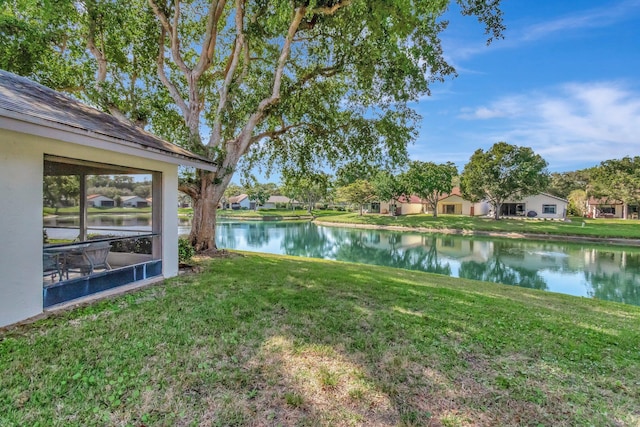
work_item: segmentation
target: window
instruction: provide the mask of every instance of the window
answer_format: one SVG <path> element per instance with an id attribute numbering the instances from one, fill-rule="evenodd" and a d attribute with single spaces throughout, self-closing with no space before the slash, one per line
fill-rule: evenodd
<path id="1" fill-rule="evenodd" d="M 546 204 L 542 206 L 543 215 L 544 214 L 555 214 L 556 212 L 556 206 L 558 205 L 550 205 Z"/>

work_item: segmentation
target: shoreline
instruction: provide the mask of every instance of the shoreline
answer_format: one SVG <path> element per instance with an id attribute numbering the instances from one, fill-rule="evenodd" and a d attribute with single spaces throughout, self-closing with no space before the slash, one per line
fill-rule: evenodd
<path id="1" fill-rule="evenodd" d="M 566 241 L 616 245 L 621 246 L 635 246 L 640 247 L 640 239 L 608 238 L 603 238 L 584 236 L 558 235 L 527 233 L 500 232 L 473 230 L 451 229 L 441 229 L 422 227 L 417 227 L 413 228 L 401 226 L 368 224 L 346 223 L 339 223 L 324 221 L 315 218 L 312 222 L 318 225 L 333 227 L 369 229 L 391 231 L 446 234 L 469 236 L 499 237 L 517 239 L 529 239 L 549 241 Z"/>

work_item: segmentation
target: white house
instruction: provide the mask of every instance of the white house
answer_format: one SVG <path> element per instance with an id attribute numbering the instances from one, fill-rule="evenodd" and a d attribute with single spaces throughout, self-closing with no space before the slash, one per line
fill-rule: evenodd
<path id="1" fill-rule="evenodd" d="M 271 195 L 264 205 L 259 206 L 259 209 L 276 209 L 279 205 L 283 205 L 287 206 L 290 204 L 296 205 L 300 203 L 285 196 L 277 195 Z"/>
<path id="2" fill-rule="evenodd" d="M 116 206 L 114 199 L 99 194 L 87 195 L 87 202 L 88 206 L 93 207 L 112 207 Z"/>
<path id="3" fill-rule="evenodd" d="M 566 218 L 568 201 L 564 199 L 545 193 L 539 193 L 539 194 L 514 200 L 508 200 L 502 204 L 501 211 L 501 216 L 524 216 L 532 218 L 555 219 Z"/>
<path id="4" fill-rule="evenodd" d="M 250 201 L 247 194 L 239 194 L 241 195 L 230 197 L 229 202 L 231 209 L 249 209 L 254 207 Z"/>
<path id="5" fill-rule="evenodd" d="M 133 195 L 129 196 L 120 196 L 121 202 L 121 206 L 123 207 L 140 208 L 144 208 L 150 206 L 150 204 L 148 200 L 138 196 Z"/>
<path id="6" fill-rule="evenodd" d="M 16 202 L 0 205 L 0 234 L 3 240 L 0 249 L 0 326 L 11 324 L 39 314 L 48 306 L 132 282 L 175 276 L 178 272 L 178 231 L 177 206 L 178 164 L 214 171 L 215 166 L 204 158 L 162 140 L 142 130 L 29 80 L 0 70 L 0 198 Z M 148 252 L 144 254 L 115 253 L 112 249 L 122 238 L 108 239 L 108 264 L 99 272 L 81 270 L 76 277 L 64 273 L 58 260 L 67 252 L 83 253 L 96 244 L 88 241 L 87 226 L 86 175 L 141 174 L 152 176 L 152 224 L 150 232 L 146 235 Z M 79 244 L 43 246 L 43 177 L 55 175 L 78 176 L 80 184 Z"/>

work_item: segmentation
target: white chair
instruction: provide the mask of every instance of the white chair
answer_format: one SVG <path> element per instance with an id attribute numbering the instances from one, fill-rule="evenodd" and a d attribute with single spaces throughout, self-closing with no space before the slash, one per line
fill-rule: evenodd
<path id="1" fill-rule="evenodd" d="M 80 250 L 82 251 L 67 253 L 65 261 L 65 271 L 68 279 L 69 275 L 69 272 L 77 272 L 83 275 L 91 275 L 95 270 L 100 269 L 110 270 L 111 268 L 107 260 L 111 247 L 109 242 L 97 242 L 95 243 L 91 243 Z"/>

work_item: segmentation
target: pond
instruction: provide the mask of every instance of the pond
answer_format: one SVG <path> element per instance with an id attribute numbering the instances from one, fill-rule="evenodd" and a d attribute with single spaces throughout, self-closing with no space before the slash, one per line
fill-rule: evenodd
<path id="1" fill-rule="evenodd" d="M 640 248 L 571 243 L 473 237 L 317 226 L 308 222 L 218 222 L 217 245 L 223 248 L 372 264 L 434 273 L 587 297 L 640 305 Z"/>
<path id="2" fill-rule="evenodd" d="M 218 221 L 217 245 L 222 248 L 355 262 L 415 270 L 587 297 L 620 302 L 640 306 L 640 248 L 586 244 L 507 239 L 326 227 L 307 222 L 273 222 L 251 221 L 238 222 Z M 92 215 L 88 217 L 90 227 L 118 234 L 118 229 L 150 230 L 150 215 L 110 215 L 114 218 Z M 75 238 L 78 230 L 61 228 L 47 228 L 49 238 Z M 61 218 L 45 221 L 45 227 L 78 226 L 75 222 Z M 188 220 L 181 218 L 178 229 L 179 235 L 188 234 L 190 227 Z"/>

